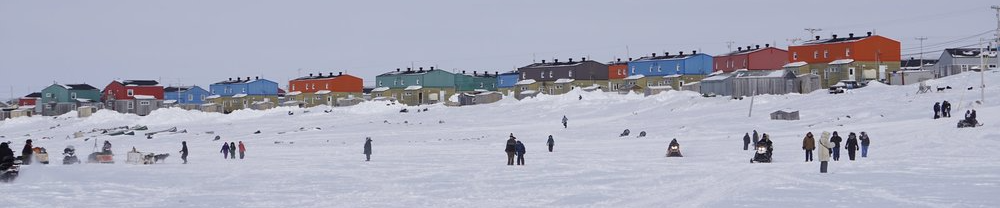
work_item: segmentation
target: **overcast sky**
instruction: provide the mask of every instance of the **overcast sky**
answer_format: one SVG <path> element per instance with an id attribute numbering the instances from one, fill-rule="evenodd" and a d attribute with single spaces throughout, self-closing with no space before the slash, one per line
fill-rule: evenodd
<path id="1" fill-rule="evenodd" d="M 397 68 L 436 66 L 445 70 L 488 71 L 508 71 L 541 59 L 589 57 L 602 62 L 616 58 L 637 57 L 655 52 L 701 51 L 713 55 L 729 51 L 727 41 L 735 42 L 732 47 L 771 43 L 786 48 L 792 38 L 808 39 L 811 35 L 803 28 L 823 28 L 817 35 L 875 32 L 902 42 L 903 54 L 919 53 L 918 37 L 929 37 L 924 43 L 926 52 L 978 43 L 979 37 L 963 39 L 996 28 L 996 18 L 990 4 L 999 4 L 996 0 L 928 1 L 812 1 L 790 0 L 764 1 L 539 1 L 535 0 L 473 1 L 464 0 L 376 1 L 204 1 L 24 1 L 0 0 L 0 98 L 9 98 L 12 86 L 15 98 L 54 83 L 86 83 L 102 88 L 113 79 L 158 79 L 165 85 L 207 85 L 232 77 L 260 76 L 276 81 L 284 87 L 289 79 L 310 73 L 346 72 L 363 78 L 371 86 L 375 75 Z M 937 57 L 939 52 L 926 57 Z"/>

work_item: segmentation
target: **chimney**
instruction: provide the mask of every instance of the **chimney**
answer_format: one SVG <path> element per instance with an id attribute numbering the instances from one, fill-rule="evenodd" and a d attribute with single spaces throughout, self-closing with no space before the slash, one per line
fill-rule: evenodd
<path id="1" fill-rule="evenodd" d="M 409 67 L 407 68 L 407 72 L 409 72 L 413 70 L 411 69 L 413 68 Z"/>
<path id="2" fill-rule="evenodd" d="M 854 36 L 854 34 L 853 33 L 849 33 L 849 38 L 853 38 Z"/>
<path id="3" fill-rule="evenodd" d="M 683 51 L 679 51 L 679 55 L 683 56 L 683 54 L 684 56 Z"/>
<path id="4" fill-rule="evenodd" d="M 241 81 L 241 77 L 237 77 L 237 80 L 235 81 Z"/>
<path id="5" fill-rule="evenodd" d="M 742 51 L 743 50 L 742 47 L 738 47 L 738 51 Z"/>
<path id="6" fill-rule="evenodd" d="M 400 70 L 400 68 L 397 68 L 396 71 L 399 72 Z"/>
<path id="7" fill-rule="evenodd" d="M 835 34 L 833 34 L 832 37 L 833 39 L 837 39 L 837 35 Z"/>
<path id="8" fill-rule="evenodd" d="M 250 79 L 249 75 L 246 79 L 248 82 Z"/>
<path id="9" fill-rule="evenodd" d="M 309 77 L 313 77 L 313 74 L 311 73 L 309 73 Z"/>
<path id="10" fill-rule="evenodd" d="M 431 72 L 432 71 L 435 69 L 432 65 L 430 68 Z"/>
<path id="11" fill-rule="evenodd" d="M 554 59 L 554 63 L 558 63 L 558 59 Z"/>
<path id="12" fill-rule="evenodd" d="M 820 36 L 815 36 L 815 40 L 819 40 L 820 38 Z"/>
<path id="13" fill-rule="evenodd" d="M 331 71 L 330 73 L 329 71 L 329 76 L 333 77 L 331 76 L 333 76 Z"/>
<path id="14" fill-rule="evenodd" d="M 259 76 L 255 76 L 255 80 L 259 80 Z"/>
<path id="15" fill-rule="evenodd" d="M 617 62 L 621 62 L 621 59 L 619 58 L 617 58 Z"/>
<path id="16" fill-rule="evenodd" d="M 338 76 L 343 75 L 343 72 L 338 72 Z M 331 74 L 332 74 L 332 73 L 331 72 Z"/>
<path id="17" fill-rule="evenodd" d="M 498 71 L 495 71 L 495 75 L 498 75 L 499 74 Z"/>
<path id="18" fill-rule="evenodd" d="M 586 61 L 586 57 L 582 57 L 581 60 L 581 62 L 585 62 Z"/>
<path id="19" fill-rule="evenodd" d="M 474 76 L 479 74 L 476 72 L 478 71 L 473 71 L 474 73 L 473 72 Z"/>
<path id="20" fill-rule="evenodd" d="M 665 57 L 666 56 L 669 56 L 669 52 L 664 52 Z"/>
<path id="21" fill-rule="evenodd" d="M 462 74 L 466 74 L 466 71 L 464 70 L 463 69 Z"/>
<path id="22" fill-rule="evenodd" d="M 697 54 L 697 52 L 698 51 L 694 50 L 692 51 L 692 55 Z"/>
<path id="23" fill-rule="evenodd" d="M 632 60 L 632 58 L 629 58 L 628 61 L 631 62 Z"/>
<path id="24" fill-rule="evenodd" d="M 867 32 L 867 36 L 870 37 L 872 34 L 872 32 Z"/>
<path id="25" fill-rule="evenodd" d="M 755 49 L 760 49 L 760 45 L 755 45 Z"/>
<path id="26" fill-rule="evenodd" d="M 656 57 L 656 53 L 652 53 L 652 57 Z"/>
<path id="27" fill-rule="evenodd" d="M 771 47 L 769 45 L 769 44 L 765 44 L 765 48 Z"/>
<path id="28" fill-rule="evenodd" d="M 232 78 L 227 79 L 230 81 L 232 81 Z"/>
<path id="29" fill-rule="evenodd" d="M 540 62 L 544 64 L 545 62 L 546 64 L 546 59 L 545 61 L 544 59 Z"/>
<path id="30" fill-rule="evenodd" d="M 573 59 L 571 58 L 568 59 L 570 64 L 571 63 L 573 62 Z"/>
<path id="31" fill-rule="evenodd" d="M 422 72 L 423 71 L 423 67 L 419 67 L 419 71 Z"/>

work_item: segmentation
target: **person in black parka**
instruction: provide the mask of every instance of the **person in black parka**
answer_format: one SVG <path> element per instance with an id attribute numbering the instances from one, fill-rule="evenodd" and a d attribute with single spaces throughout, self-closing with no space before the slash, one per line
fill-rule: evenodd
<path id="1" fill-rule="evenodd" d="M 840 153 L 840 143 L 844 140 L 839 136 L 837 131 L 834 131 L 831 138 L 830 137 L 830 142 L 833 143 L 833 148 L 831 148 L 832 157 L 834 161 L 839 161 Z"/>
<path id="2" fill-rule="evenodd" d="M 943 101 L 941 108 L 942 106 L 942 117 L 951 117 L 950 110 L 951 112 L 951 104 L 947 101 Z"/>
<path id="3" fill-rule="evenodd" d="M 847 142 L 846 140 L 845 146 L 848 152 L 849 160 L 854 161 L 855 159 L 856 152 L 859 148 L 857 137 L 855 133 L 851 132 L 848 137 Z"/>
<path id="4" fill-rule="evenodd" d="M 549 152 L 551 152 L 553 151 L 554 141 L 553 136 L 551 135 L 548 136 L 547 145 Z"/>
<path id="5" fill-rule="evenodd" d="M 524 145 L 521 141 L 517 141 L 516 143 L 515 150 L 517 157 L 517 165 L 525 165 L 524 159 L 524 155 L 526 152 L 525 146 Z"/>
<path id="6" fill-rule="evenodd" d="M 940 118 L 941 108 L 941 104 L 938 102 L 936 102 L 933 107 L 934 113 L 934 117 L 932 118 L 936 119 Z"/>
<path id="7" fill-rule="evenodd" d="M 32 157 L 33 151 L 32 140 L 28 139 L 25 144 L 22 150 L 22 164 L 26 165 L 30 165 L 33 158 Z"/>
<path id="8" fill-rule="evenodd" d="M 2 142 L 4 143 L 0 143 L 0 164 L 8 163 L 12 163 L 14 160 L 14 154 L 12 150 L 11 150 L 6 142 Z"/>
<path id="9" fill-rule="evenodd" d="M 186 143 L 186 141 L 182 141 L 182 148 L 179 152 L 181 153 L 181 158 L 184 162 L 182 163 L 185 164 L 187 163 L 188 149 Z"/>
<path id="10" fill-rule="evenodd" d="M 235 143 L 236 142 L 230 142 L 229 149 L 230 147 L 230 155 L 231 155 L 230 159 L 236 159 L 236 151 L 237 147 Z"/>
<path id="11" fill-rule="evenodd" d="M 743 138 L 744 150 L 748 150 L 748 145 L 750 144 L 751 140 L 749 133 L 746 133 L 744 137 Z"/>
<path id="12" fill-rule="evenodd" d="M 752 139 L 752 143 L 756 145 L 759 141 L 759 135 L 757 131 L 755 130 L 753 130 Z"/>
<path id="13" fill-rule="evenodd" d="M 364 146 L 364 152 L 363 152 L 366 156 L 366 161 L 370 161 L 370 156 L 372 153 L 372 148 L 371 144 L 372 140 L 370 137 L 367 137 Z"/>
<path id="14" fill-rule="evenodd" d="M 514 137 L 512 133 L 511 133 L 508 140 L 507 140 L 505 148 L 505 152 L 507 153 L 507 165 L 511 166 L 514 165 L 514 161 L 515 149 L 517 143 L 516 141 L 516 137 Z"/>

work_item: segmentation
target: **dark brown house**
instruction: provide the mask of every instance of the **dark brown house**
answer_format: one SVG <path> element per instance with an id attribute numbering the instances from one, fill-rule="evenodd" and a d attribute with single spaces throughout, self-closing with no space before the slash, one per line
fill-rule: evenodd
<path id="1" fill-rule="evenodd" d="M 608 80 L 608 65 L 584 58 L 577 61 L 570 59 L 566 62 L 561 62 L 557 59 L 551 63 L 544 60 L 540 63 L 534 63 L 517 69 L 520 74 L 519 80 L 533 79 L 537 81 L 544 82 L 555 81 L 559 79 L 572 79 L 577 81 Z"/>

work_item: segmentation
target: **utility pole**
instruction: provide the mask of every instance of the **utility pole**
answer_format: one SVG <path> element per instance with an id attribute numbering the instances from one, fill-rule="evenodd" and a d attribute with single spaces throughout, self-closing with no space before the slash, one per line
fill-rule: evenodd
<path id="1" fill-rule="evenodd" d="M 804 30 L 808 31 L 811 35 L 810 38 L 814 37 L 816 32 L 819 32 L 824 30 L 820 28 L 805 28 Z"/>
<path id="2" fill-rule="evenodd" d="M 729 51 L 733 51 L 732 50 L 731 46 L 736 42 L 732 41 L 727 41 L 726 44 L 727 42 L 727 47 Z"/>
<path id="3" fill-rule="evenodd" d="M 924 40 L 925 40 L 929 39 L 926 37 L 920 36 L 922 37 L 918 37 L 915 39 L 920 41 L 920 63 L 919 67 L 923 67 L 924 58 L 923 57 L 924 52 L 923 49 L 923 44 Z"/>
<path id="4" fill-rule="evenodd" d="M 981 76 L 981 87 L 980 85 L 981 92 L 981 96 L 980 105 L 985 104 L 985 86 L 984 77 L 986 72 L 986 68 L 987 66 L 986 61 L 985 61 L 988 56 L 988 50 L 984 51 L 984 47 L 983 42 L 985 42 L 985 39 L 981 39 L 981 46 L 979 56 L 980 54 L 981 60 L 980 72 Z"/>

